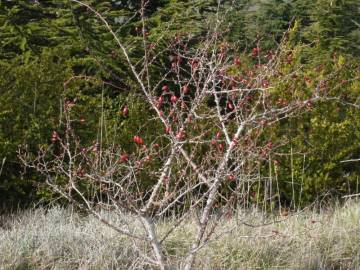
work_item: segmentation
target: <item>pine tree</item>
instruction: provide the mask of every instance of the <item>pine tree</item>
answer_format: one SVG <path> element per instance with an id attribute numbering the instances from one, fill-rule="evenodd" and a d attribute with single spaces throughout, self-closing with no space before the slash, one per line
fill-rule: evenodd
<path id="1" fill-rule="evenodd" d="M 86 8 L 72 1 L 61 1 L 47 0 L 45 1 L 0 1 L 0 159 L 6 161 L 0 177 L 0 190 L 1 198 L 15 202 L 32 200 L 36 190 L 34 184 L 41 183 L 41 178 L 31 172 L 23 175 L 16 152 L 19 146 L 27 145 L 34 154 L 39 145 L 49 145 L 52 130 L 56 129 L 59 121 L 60 101 L 64 99 L 77 100 L 78 104 L 74 110 L 79 118 L 86 116 L 86 129 L 80 132 L 86 144 L 97 135 L 102 103 L 110 134 L 116 134 L 119 141 L 127 139 L 127 134 L 141 124 L 141 113 L 144 109 L 139 100 L 133 97 L 137 90 L 132 76 L 124 57 L 111 36 L 96 16 Z M 160 41 L 156 50 L 160 51 L 178 34 L 189 32 L 200 33 L 204 18 L 214 11 L 209 7 L 215 3 L 207 1 L 200 1 L 196 4 L 180 1 L 152 1 L 146 8 L 145 17 L 148 33 L 148 44 Z M 141 18 L 137 12 L 141 1 L 94 1 L 86 1 L 105 18 L 129 51 L 131 59 L 134 63 L 140 60 L 143 54 L 143 42 L 138 30 L 142 25 Z M 162 65 L 168 61 L 168 55 L 162 55 L 152 69 L 154 80 L 161 74 Z M 131 102 L 131 122 L 118 114 L 126 102 Z M 73 76 L 92 78 L 88 81 L 73 80 L 64 91 L 63 84 Z"/>
<path id="2" fill-rule="evenodd" d="M 360 56 L 360 29 L 359 25 L 360 13 L 360 2 L 355 0 L 342 1 L 340 0 L 327 1 L 323 0 L 318 0 L 315 4 L 317 8 L 312 9 L 310 12 L 311 23 L 306 30 L 308 38 L 313 41 L 316 41 L 320 48 L 334 52 L 341 52 L 350 54 L 356 56 Z"/>

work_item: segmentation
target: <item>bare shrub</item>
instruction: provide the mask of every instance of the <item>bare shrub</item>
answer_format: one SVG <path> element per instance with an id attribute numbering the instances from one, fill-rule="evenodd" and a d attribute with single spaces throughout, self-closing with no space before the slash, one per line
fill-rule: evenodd
<path id="1" fill-rule="evenodd" d="M 300 48 L 292 49 L 286 35 L 276 52 L 262 52 L 260 45 L 239 54 L 236 49 L 226 42 L 223 34 L 225 29 L 220 20 L 221 14 L 205 35 L 195 37 L 186 34 L 176 37 L 161 53 L 155 50 L 157 44 L 148 44 L 144 14 L 145 2 L 140 12 L 143 19 L 142 36 L 144 55 L 140 62 L 133 63 L 128 50 L 104 18 L 90 6 L 77 0 L 71 0 L 91 10 L 112 35 L 125 59 L 138 85 L 139 90 L 151 113 L 144 116 L 145 120 L 153 122 L 155 127 L 162 126 L 155 137 L 150 137 L 140 131 L 134 135 L 132 143 L 138 147 L 133 153 L 125 153 L 121 145 L 93 141 L 93 145 L 83 145 L 74 128 L 72 109 L 77 104 L 69 100 L 63 101 L 63 114 L 61 127 L 52 134 L 52 145 L 41 149 L 37 157 L 31 158 L 23 151 L 20 155 L 24 163 L 42 173 L 46 178 L 47 184 L 58 194 L 90 213 L 119 233 L 132 239 L 132 244 L 147 263 L 156 265 L 161 269 L 167 269 L 172 267 L 164 247 L 171 243 L 171 236 L 182 223 L 192 214 L 196 216 L 196 231 L 188 236 L 192 239 L 185 248 L 180 265 L 182 269 L 191 269 L 195 262 L 196 254 L 223 232 L 217 228 L 220 220 L 232 215 L 237 207 L 250 196 L 250 186 L 259 178 L 258 169 L 260 164 L 267 160 L 269 152 L 278 146 L 264 138 L 267 128 L 283 120 L 311 109 L 317 101 L 336 98 L 328 89 L 330 85 L 337 88 L 335 71 L 313 83 L 313 91 L 300 91 L 296 78 L 303 77 L 301 64 L 293 63 L 295 55 Z M 170 66 L 164 66 L 164 72 L 157 81 L 151 76 L 153 69 L 157 68 L 159 55 L 167 54 L 171 59 Z M 176 221 L 166 231 L 158 232 L 156 225 L 163 217 L 176 215 Z M 102 209 L 111 210 L 120 217 L 130 217 L 115 223 L 102 213 Z M 242 57 L 255 63 L 250 69 L 241 67 Z M 128 108 L 124 108 L 123 114 L 128 113 Z M 190 46 L 192 42 L 199 45 Z"/>

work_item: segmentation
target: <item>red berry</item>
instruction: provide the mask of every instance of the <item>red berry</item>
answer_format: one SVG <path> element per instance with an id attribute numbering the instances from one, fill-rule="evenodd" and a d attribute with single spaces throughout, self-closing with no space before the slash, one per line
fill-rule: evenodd
<path id="1" fill-rule="evenodd" d="M 190 64 L 192 65 L 190 66 L 194 69 L 197 69 L 199 67 L 199 63 L 197 61 L 193 60 L 192 60 Z"/>
<path id="2" fill-rule="evenodd" d="M 129 161 L 128 160 L 128 155 L 126 154 L 122 154 L 120 157 L 120 161 L 123 162 Z"/>
<path id="3" fill-rule="evenodd" d="M 253 48 L 252 53 L 252 54 L 255 58 L 257 56 L 259 52 L 259 48 L 255 48 L 257 47 Z"/>
<path id="4" fill-rule="evenodd" d="M 174 95 L 170 97 L 172 98 L 170 99 L 173 104 L 175 104 L 177 102 L 178 98 Z"/>
<path id="5" fill-rule="evenodd" d="M 189 91 L 190 91 L 188 86 L 183 86 L 183 94 L 185 95 L 189 93 Z"/>
<path id="6" fill-rule="evenodd" d="M 129 112 L 129 108 L 126 106 L 125 106 L 122 111 L 123 115 L 126 116 L 127 116 Z"/>
<path id="7" fill-rule="evenodd" d="M 79 169 L 77 173 L 77 176 L 82 177 L 86 176 L 85 175 L 85 173 L 84 169 Z"/>
<path id="8" fill-rule="evenodd" d="M 60 138 L 57 132 L 55 131 L 52 132 L 51 140 L 54 144 L 57 140 L 61 139 Z"/>
<path id="9" fill-rule="evenodd" d="M 179 140 L 183 140 L 185 138 L 185 134 L 184 131 L 179 131 L 177 135 L 176 136 L 177 139 Z"/>
<path id="10" fill-rule="evenodd" d="M 234 107 L 233 103 L 229 101 L 227 104 L 227 106 L 229 110 L 233 110 L 234 108 Z"/>
<path id="11" fill-rule="evenodd" d="M 168 85 L 164 85 L 162 88 L 162 91 L 167 92 L 169 91 L 169 86 Z"/>
<path id="12" fill-rule="evenodd" d="M 236 58 L 234 59 L 234 63 L 236 66 L 240 66 L 241 65 L 241 61 L 240 58 Z"/>
<path id="13" fill-rule="evenodd" d="M 167 126 L 165 130 L 165 133 L 168 134 L 171 132 L 171 127 L 169 126 Z"/>
<path id="14" fill-rule="evenodd" d="M 159 110 L 163 104 L 164 100 L 163 96 L 160 96 L 158 99 L 157 104 L 156 105 Z"/>
<path id="15" fill-rule="evenodd" d="M 136 165 L 139 169 L 142 165 L 142 162 L 138 160 L 136 161 L 135 162 Z"/>
<path id="16" fill-rule="evenodd" d="M 269 87 L 269 83 L 268 80 L 263 80 L 262 83 L 262 87 L 264 88 L 268 88 Z"/>
<path id="17" fill-rule="evenodd" d="M 218 146 L 218 150 L 222 152 L 224 149 L 224 145 L 223 144 L 219 144 Z"/>
<path id="18" fill-rule="evenodd" d="M 142 138 L 138 136 L 134 136 L 133 140 L 136 144 L 141 145 L 144 143 L 143 139 Z"/>
<path id="19" fill-rule="evenodd" d="M 266 56 L 267 59 L 270 60 L 273 58 L 273 52 L 271 51 L 269 51 Z"/>
<path id="20" fill-rule="evenodd" d="M 216 139 L 220 139 L 222 136 L 222 134 L 219 130 L 216 134 Z"/>

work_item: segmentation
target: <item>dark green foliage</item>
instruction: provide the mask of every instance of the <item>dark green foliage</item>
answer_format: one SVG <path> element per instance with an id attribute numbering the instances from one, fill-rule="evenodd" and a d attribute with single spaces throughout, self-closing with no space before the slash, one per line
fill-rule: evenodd
<path id="1" fill-rule="evenodd" d="M 63 54 L 62 58 L 58 57 L 64 52 L 58 51 L 44 51 L 37 59 L 25 64 L 21 57 L 15 58 L 10 61 L 0 63 L 0 87 L 1 91 L 0 96 L 0 153 L 1 159 L 5 161 L 2 173 L 0 177 L 0 187 L 2 200 L 21 200 L 28 201 L 33 199 L 34 191 L 32 180 L 35 180 L 30 172 L 25 173 L 17 157 L 17 152 L 20 146 L 28 145 L 29 149 L 35 152 L 37 147 L 40 145 L 49 143 L 52 130 L 57 126 L 59 113 L 59 101 L 63 90 L 62 83 L 71 73 L 71 69 L 64 60 L 67 53 Z"/>
<path id="2" fill-rule="evenodd" d="M 24 171 L 17 157 L 18 148 L 27 145 L 31 153 L 35 154 L 39 146 L 51 144 L 50 139 L 53 129 L 61 133 L 60 119 L 63 100 L 77 100 L 72 114 L 77 121 L 75 126 L 83 144 L 87 146 L 100 138 L 100 133 L 105 144 L 115 141 L 128 154 L 136 153 L 137 149 L 134 144 L 129 143 L 136 134 L 142 135 L 145 141 L 161 140 L 162 129 L 156 121 L 144 124 L 144 113 L 152 114 L 142 100 L 142 95 L 120 49 L 99 19 L 84 7 L 71 1 L 1 1 L 0 2 L 0 162 L 4 161 L 0 176 L 0 204 L 7 202 L 30 202 L 49 195 L 43 188 L 36 197 L 36 186 L 44 180 L 33 171 Z M 275 51 L 282 40 L 293 55 L 293 62 L 283 68 L 284 74 L 301 66 L 305 72 L 292 91 L 297 94 L 311 95 L 315 85 L 303 80 L 324 78 L 332 72 L 338 72 L 336 77 L 325 87 L 333 97 L 341 92 L 342 99 L 350 103 L 356 103 L 359 95 L 359 81 L 350 79 L 359 77 L 360 31 L 359 0 L 342 1 L 274 0 L 264 1 L 237 0 L 232 7 L 230 1 L 223 1 L 224 23 L 229 30 L 224 34 L 231 45 L 242 53 L 242 70 L 252 67 L 254 60 L 249 56 L 252 48 L 259 46 L 264 54 L 271 49 Z M 282 200 L 292 200 L 296 190 L 296 203 L 310 202 L 329 191 L 333 196 L 357 191 L 359 178 L 359 163 L 340 163 L 344 159 L 359 158 L 360 121 L 359 110 L 350 106 L 336 102 L 323 102 L 307 113 L 297 118 L 287 120 L 274 127 L 269 134 L 280 146 L 278 152 L 271 153 L 271 159 L 279 160 L 280 166 L 274 171 L 273 164 L 263 164 L 261 171 L 265 174 L 277 174 Z M 217 9 L 217 1 L 156 0 L 149 3 L 145 13 L 145 19 L 147 36 L 146 46 L 157 43 L 156 48 L 149 50 L 150 57 L 162 52 L 150 70 L 153 85 L 171 64 L 168 46 L 179 36 L 192 36 L 191 49 L 201 45 L 201 40 Z M 130 51 L 131 62 L 136 63 L 144 55 L 144 45 L 141 34 L 142 21 L 137 11 L 141 2 L 132 0 L 108 1 L 91 0 L 87 2 L 104 16 L 119 38 Z M 129 106 L 130 112 L 126 117 L 120 113 L 124 106 Z M 280 96 L 274 91 L 274 98 L 291 99 L 291 95 Z M 200 130 L 212 130 L 206 123 L 200 123 Z M 201 153 L 209 150 L 204 147 L 194 159 L 201 159 Z M 152 179 L 146 179 L 145 186 L 152 185 Z M 158 166 L 155 159 L 149 166 Z M 85 123 L 80 122 L 81 117 L 85 119 Z"/>
<path id="3" fill-rule="evenodd" d="M 310 11 L 311 24 L 306 28 L 306 36 L 309 40 L 314 41 L 324 50 L 329 50 L 332 52 L 345 52 L 355 56 L 359 56 L 360 52 L 359 42 L 360 44 L 360 29 L 359 25 L 360 13 L 360 2 L 355 0 L 342 1 L 338 0 L 330 1 L 319 0 L 314 3 L 318 6 Z"/>
<path id="4" fill-rule="evenodd" d="M 77 100 L 73 113 L 77 122 L 75 126 L 83 144 L 87 146 L 95 140 L 100 140 L 100 130 L 104 129 L 104 144 L 107 137 L 114 139 L 121 145 L 128 145 L 123 151 L 130 153 L 136 150 L 130 142 L 133 136 L 143 130 L 143 137 L 146 130 L 155 131 L 154 126 L 143 126 L 142 115 L 145 106 L 134 89 L 134 80 L 124 58 L 113 39 L 96 16 L 85 8 L 70 1 L 0 1 L 0 10 L 0 158 L 3 163 L 0 178 L 0 192 L 1 204 L 22 202 L 27 203 L 37 200 L 36 191 L 42 196 L 49 194 L 42 189 L 37 191 L 37 185 L 43 181 L 37 173 L 25 171 L 17 157 L 18 148 L 27 146 L 31 153 L 35 155 L 39 146 L 50 144 L 51 131 L 56 130 L 61 134 L 60 115 L 62 107 L 61 102 L 68 100 Z M 149 43 L 162 38 L 164 46 L 177 34 L 187 31 L 198 31 L 201 24 L 195 24 L 183 14 L 199 20 L 206 11 L 200 9 L 211 4 L 200 3 L 194 6 L 188 2 L 152 1 L 146 12 L 147 19 L 151 25 Z M 141 26 L 139 15 L 132 17 L 138 9 L 139 1 L 89 1 L 88 3 L 104 16 L 126 46 L 135 46 L 131 53 L 132 61 L 138 61 L 143 52 L 142 40 L 135 28 Z M 124 118 L 120 112 L 124 105 L 130 106 L 130 116 Z M 151 72 L 159 74 L 162 63 L 167 62 L 168 56 L 164 55 L 159 61 L 159 69 Z M 100 125 L 101 113 L 104 113 L 104 123 Z M 168 31 L 167 25 L 172 25 L 172 30 Z M 79 123 L 81 118 L 85 120 L 84 124 Z M 146 133 L 153 137 L 158 134 Z M 158 50 L 165 49 L 159 46 Z"/>
<path id="5" fill-rule="evenodd" d="M 344 160 L 359 158 L 359 147 L 360 113 L 358 108 L 352 107 L 350 103 L 358 103 L 359 89 L 359 50 L 360 38 L 359 33 L 360 1 L 322 1 L 272 0 L 270 1 L 237 1 L 238 8 L 233 10 L 230 18 L 231 28 L 228 39 L 247 53 L 254 47 L 259 46 L 264 52 L 276 49 L 281 40 L 285 41 L 293 62 L 282 70 L 286 74 L 298 67 L 305 66 L 303 77 L 296 79 L 298 89 L 289 89 L 289 91 L 303 91 L 311 95 L 315 87 L 314 81 L 325 78 L 332 73 L 337 73 L 324 88 L 328 95 L 339 96 L 347 105 L 337 101 L 314 104 L 313 109 L 297 118 L 280 122 L 273 130 L 272 139 L 278 146 L 271 155 L 271 172 L 267 163 L 261 169 L 264 176 L 270 176 L 278 181 L 280 190 L 273 184 L 273 195 L 279 193 L 284 203 L 289 202 L 294 199 L 296 204 L 304 204 L 330 195 L 336 197 L 346 194 L 359 192 L 359 162 L 340 163 Z M 291 95 L 278 97 L 275 93 L 274 98 L 291 99 Z M 280 164 L 274 169 L 274 160 Z M 288 29 L 293 29 L 285 34 Z M 265 190 L 263 185 L 260 190 Z"/>

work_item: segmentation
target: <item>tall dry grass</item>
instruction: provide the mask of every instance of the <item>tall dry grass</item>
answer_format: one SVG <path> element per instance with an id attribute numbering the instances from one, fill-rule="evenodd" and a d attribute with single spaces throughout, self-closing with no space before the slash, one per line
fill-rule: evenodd
<path id="1" fill-rule="evenodd" d="M 323 269 L 360 269 L 360 203 L 350 202 L 344 206 L 320 211 L 304 211 L 285 218 L 280 216 L 266 216 L 258 211 L 239 212 L 237 217 L 222 220 L 216 232 L 221 234 L 217 240 L 200 250 L 195 269 Z M 141 252 L 133 246 L 133 242 L 100 223 L 92 217 L 81 216 L 71 210 L 55 207 L 48 209 L 36 209 L 1 218 L 0 241 L 0 269 L 153 269 L 153 266 L 146 264 L 139 254 L 148 250 L 146 245 L 140 246 Z M 190 220 L 172 234 L 164 246 L 175 270 L 178 267 L 180 258 L 185 252 L 195 231 L 194 220 Z M 160 235 L 175 221 L 171 219 L 160 222 L 157 229 Z M 122 222 L 122 218 L 113 217 L 115 222 Z"/>

